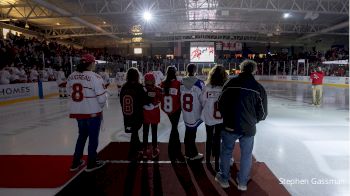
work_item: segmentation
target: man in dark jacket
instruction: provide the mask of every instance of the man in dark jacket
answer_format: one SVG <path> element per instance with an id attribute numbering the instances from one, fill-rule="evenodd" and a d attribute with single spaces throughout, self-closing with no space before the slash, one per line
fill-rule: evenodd
<path id="1" fill-rule="evenodd" d="M 239 139 L 241 154 L 240 169 L 236 179 L 239 190 L 246 191 L 252 164 L 252 153 L 254 141 L 254 137 L 256 132 L 256 124 L 260 121 L 265 119 L 267 115 L 267 96 L 264 88 L 255 79 L 253 75 L 257 69 L 257 65 L 254 61 L 248 60 L 244 60 L 240 65 L 241 72 L 238 76 L 231 79 L 224 85 L 222 92 L 219 98 L 219 109 L 223 118 L 223 122 L 225 127 L 221 134 L 222 144 L 220 158 L 220 171 L 214 179 L 224 188 L 228 188 L 229 186 L 228 180 L 230 179 L 230 161 L 233 152 L 235 141 Z"/>

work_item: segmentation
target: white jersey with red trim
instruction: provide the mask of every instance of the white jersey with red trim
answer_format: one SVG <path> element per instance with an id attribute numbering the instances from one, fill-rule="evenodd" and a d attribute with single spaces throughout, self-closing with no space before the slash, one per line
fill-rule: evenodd
<path id="1" fill-rule="evenodd" d="M 67 85 L 68 83 L 68 93 L 70 97 L 70 117 L 79 119 L 90 118 L 102 115 L 102 111 L 103 107 L 106 102 L 107 98 L 106 90 L 103 85 L 103 81 L 102 77 L 95 73 L 91 71 L 84 71 L 83 73 L 79 72 L 73 72 L 68 78 Z"/>
<path id="2" fill-rule="evenodd" d="M 8 84 L 10 83 L 11 75 L 7 69 L 3 69 L 1 70 L 0 71 L 0 84 Z"/>
<path id="3" fill-rule="evenodd" d="M 156 86 L 159 86 L 164 79 L 165 78 L 163 73 L 160 71 L 154 71 L 152 72 L 155 77 L 155 82 Z"/>
<path id="4" fill-rule="evenodd" d="M 218 124 L 223 123 L 223 120 L 220 112 L 218 108 L 218 102 L 217 104 L 218 98 L 219 96 L 222 91 L 222 87 L 221 86 L 217 86 L 213 87 L 212 85 L 206 85 L 203 91 L 202 95 L 202 99 L 203 109 L 202 114 L 205 124 L 210 125 L 210 126 Z"/>
<path id="5" fill-rule="evenodd" d="M 59 85 L 66 82 L 66 78 L 65 73 L 61 70 L 57 72 L 57 77 L 56 81 L 58 85 Z"/>
<path id="6" fill-rule="evenodd" d="M 201 118 L 202 108 L 201 98 L 204 85 L 203 81 L 194 77 L 187 77 L 183 78 L 182 83 L 180 88 L 181 94 L 181 105 L 183 117 L 186 126 L 191 127 L 197 127 L 203 122 Z"/>
<path id="7" fill-rule="evenodd" d="M 38 70 L 32 69 L 31 68 L 30 73 L 29 79 L 32 81 L 33 81 L 38 79 L 39 73 L 36 71 Z"/>

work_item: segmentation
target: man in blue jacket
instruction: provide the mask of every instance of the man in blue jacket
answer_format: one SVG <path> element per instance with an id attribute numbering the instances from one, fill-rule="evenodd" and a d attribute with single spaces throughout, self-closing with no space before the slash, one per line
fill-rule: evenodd
<path id="1" fill-rule="evenodd" d="M 224 129 L 221 134 L 222 144 L 220 158 L 220 172 L 216 175 L 215 180 L 224 188 L 228 188 L 229 186 L 228 180 L 230 179 L 230 161 L 233 152 L 235 141 L 239 139 L 241 154 L 240 169 L 236 179 L 238 190 L 245 191 L 247 190 L 247 185 L 250 175 L 252 163 L 252 153 L 254 141 L 254 137 L 256 132 L 256 124 L 260 121 L 265 119 L 267 115 L 267 96 L 264 87 L 256 81 L 253 75 L 257 71 L 257 66 L 256 62 L 249 60 L 245 60 L 240 65 L 241 73 L 237 76 L 230 79 L 224 86 L 221 94 L 219 98 L 219 109 L 223 118 Z"/>

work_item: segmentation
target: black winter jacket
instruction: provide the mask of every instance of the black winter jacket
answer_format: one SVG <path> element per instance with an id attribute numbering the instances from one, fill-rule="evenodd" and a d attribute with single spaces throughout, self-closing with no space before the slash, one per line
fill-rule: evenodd
<path id="1" fill-rule="evenodd" d="M 252 74 L 243 72 L 237 76 L 229 80 L 224 86 L 221 94 L 219 98 L 219 109 L 222 116 L 224 125 L 228 131 L 233 131 L 234 133 L 243 134 L 247 136 L 254 136 L 256 132 L 256 124 L 260 121 L 265 119 L 267 115 L 267 96 L 264 87 L 257 82 Z"/>

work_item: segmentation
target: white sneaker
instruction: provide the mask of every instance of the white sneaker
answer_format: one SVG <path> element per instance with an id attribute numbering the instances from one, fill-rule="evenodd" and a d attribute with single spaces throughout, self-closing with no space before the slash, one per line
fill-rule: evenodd
<path id="1" fill-rule="evenodd" d="M 234 159 L 233 156 L 230 160 L 230 166 L 232 167 L 234 163 Z"/>
<path id="2" fill-rule="evenodd" d="M 239 180 L 238 182 L 238 178 L 236 178 L 237 188 L 238 190 L 243 191 L 247 191 L 247 186 L 245 185 L 240 185 Z"/>
<path id="3" fill-rule="evenodd" d="M 215 181 L 219 183 L 222 188 L 229 188 L 230 186 L 228 182 L 224 182 L 222 179 L 221 175 L 219 174 L 218 173 L 215 177 Z"/>
<path id="4" fill-rule="evenodd" d="M 70 169 L 71 172 L 79 170 L 83 165 L 84 167 L 85 161 L 83 160 L 79 160 L 81 161 L 77 164 L 72 164 L 71 168 Z"/>
<path id="5" fill-rule="evenodd" d="M 237 188 L 238 190 L 243 191 L 247 191 L 247 186 L 239 185 L 238 183 Z"/>
<path id="6" fill-rule="evenodd" d="M 190 161 L 202 159 L 204 157 L 203 154 L 199 153 L 197 155 L 189 159 L 192 160 Z"/>
<path id="7" fill-rule="evenodd" d="M 97 162 L 93 165 L 88 165 L 86 169 L 84 170 L 87 172 L 91 172 L 101 168 L 106 164 L 104 161 L 95 161 Z"/>

